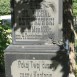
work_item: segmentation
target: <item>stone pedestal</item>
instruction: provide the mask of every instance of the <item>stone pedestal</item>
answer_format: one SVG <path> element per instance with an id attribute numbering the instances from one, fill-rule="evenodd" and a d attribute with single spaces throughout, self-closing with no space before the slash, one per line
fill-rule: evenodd
<path id="1" fill-rule="evenodd" d="M 6 71 L 6 77 L 57 77 L 55 76 L 59 77 L 63 77 L 65 73 L 63 69 L 65 67 L 63 67 L 61 63 L 63 61 L 59 62 L 59 60 L 58 62 L 60 55 L 57 59 L 53 57 L 56 57 L 59 50 L 59 47 L 56 45 L 11 45 L 4 51 L 6 51 L 5 54 L 5 63 L 6 67 L 5 65 L 6 69 L 5 67 Z M 65 68 L 67 70 L 68 67 Z"/>

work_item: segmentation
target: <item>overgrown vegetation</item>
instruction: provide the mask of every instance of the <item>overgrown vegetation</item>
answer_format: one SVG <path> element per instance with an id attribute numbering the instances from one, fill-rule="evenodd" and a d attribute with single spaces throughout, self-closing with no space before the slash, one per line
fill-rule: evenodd
<path id="1" fill-rule="evenodd" d="M 10 0 L 0 0 L 0 15 L 3 15 L 10 14 Z"/>
<path id="2" fill-rule="evenodd" d="M 74 16 L 77 16 L 77 0 L 73 0 L 73 12 Z"/>
<path id="3" fill-rule="evenodd" d="M 10 28 L 10 24 L 7 23 L 6 25 L 1 25 L 0 23 L 0 72 L 4 72 L 4 54 L 3 56 L 4 52 L 4 51 L 9 44 L 10 44 L 11 40 L 9 39 L 12 39 L 8 37 L 10 37 L 10 34 L 9 34 L 11 30 Z M 10 13 L 10 0 L 0 0 L 0 16 L 3 15 L 11 14 Z"/>
<path id="4" fill-rule="evenodd" d="M 0 71 L 3 72 L 4 70 L 4 54 L 3 56 L 5 48 L 11 43 L 11 35 L 10 34 L 11 32 L 9 24 L 7 24 L 4 26 L 5 25 L 0 25 Z"/>

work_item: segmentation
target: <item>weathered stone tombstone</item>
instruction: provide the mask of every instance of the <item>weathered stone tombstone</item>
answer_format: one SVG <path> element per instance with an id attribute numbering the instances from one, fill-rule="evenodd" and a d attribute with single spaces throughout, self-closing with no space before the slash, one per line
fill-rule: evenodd
<path id="1" fill-rule="evenodd" d="M 62 66 L 60 63 L 55 60 L 54 59 L 55 64 L 53 67 L 52 63 L 53 65 L 53 61 L 52 58 L 56 56 L 58 51 L 60 50 L 59 44 L 60 45 L 64 44 L 63 43 L 62 24 L 62 0 L 12 0 L 12 17 L 13 33 L 12 31 L 13 37 L 13 44 L 8 47 L 5 51 L 5 67 L 6 77 L 57 77 L 62 77 L 64 73 L 62 72 L 61 72 L 63 67 Z M 59 66 L 55 69 L 53 68 L 57 66 L 55 65 L 58 65 Z"/>
<path id="2" fill-rule="evenodd" d="M 60 0 L 55 1 L 53 0 L 38 0 L 40 1 L 32 0 L 33 1 L 26 0 L 22 0 L 20 1 L 16 0 L 15 2 L 14 0 L 14 5 L 17 5 L 13 7 L 14 11 L 13 14 L 14 12 L 13 17 L 14 17 L 13 20 L 14 18 L 13 28 L 14 32 L 13 30 L 13 43 L 16 44 L 22 44 L 20 43 L 25 44 L 43 44 L 47 42 L 47 40 L 51 40 L 52 42 L 50 42 L 51 44 L 53 41 L 59 43 L 57 42 L 61 42 L 61 38 L 62 39 L 60 34 L 59 33 L 63 32 L 61 31 L 62 27 L 62 12 L 59 11 L 62 11 L 60 6 L 63 6 L 61 5 L 62 1 Z"/>

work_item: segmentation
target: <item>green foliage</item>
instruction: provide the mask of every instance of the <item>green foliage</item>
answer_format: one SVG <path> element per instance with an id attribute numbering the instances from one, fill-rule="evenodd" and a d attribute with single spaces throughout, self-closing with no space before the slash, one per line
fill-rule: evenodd
<path id="1" fill-rule="evenodd" d="M 11 13 L 10 12 L 10 0 L 0 0 L 0 15 L 3 15 Z"/>
<path id="2" fill-rule="evenodd" d="M 6 25 L 1 25 L 1 22 L 0 24 L 0 70 L 1 72 L 4 71 L 4 51 L 6 48 L 11 42 L 11 37 L 10 32 L 11 34 L 10 24 L 8 23 L 4 24 Z M 0 15 L 5 15 L 10 14 L 10 0 L 0 0 Z"/>
<path id="3" fill-rule="evenodd" d="M 76 17 L 77 13 L 77 0 L 73 0 L 73 13 Z"/>
<path id="4" fill-rule="evenodd" d="M 0 25 L 0 70 L 1 72 L 4 71 L 4 54 L 3 56 L 4 52 L 2 51 L 4 51 L 6 47 L 10 44 L 11 40 L 11 38 L 8 38 L 11 36 L 9 35 L 11 31 L 9 26 L 7 24 L 6 26 Z"/>

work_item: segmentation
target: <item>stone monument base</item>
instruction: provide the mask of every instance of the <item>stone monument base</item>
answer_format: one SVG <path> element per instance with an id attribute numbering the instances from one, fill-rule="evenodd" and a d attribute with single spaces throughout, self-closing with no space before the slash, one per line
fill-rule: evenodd
<path id="1" fill-rule="evenodd" d="M 63 63 L 61 61 L 60 62 L 58 58 L 63 58 L 61 57 L 57 57 L 57 59 L 53 58 L 56 57 L 58 54 L 58 52 L 60 48 L 56 45 L 10 45 L 5 51 L 4 55 L 5 57 L 5 65 L 6 77 L 65 77 L 63 76 L 68 77 L 64 75 L 66 75 L 65 72 L 67 73 L 68 71 L 67 66 L 66 66 L 64 62 L 65 67 L 64 65 L 63 67 Z M 61 56 L 61 53 L 60 54 Z"/>

